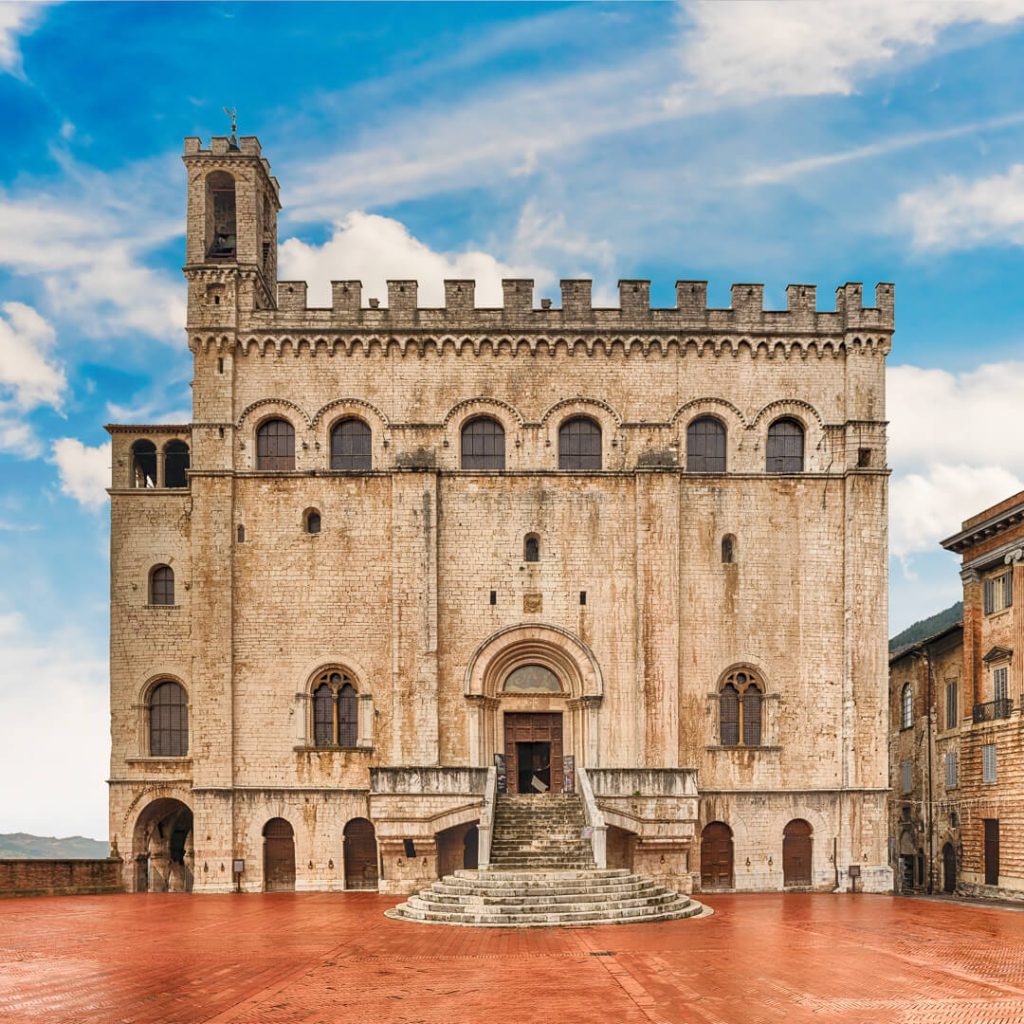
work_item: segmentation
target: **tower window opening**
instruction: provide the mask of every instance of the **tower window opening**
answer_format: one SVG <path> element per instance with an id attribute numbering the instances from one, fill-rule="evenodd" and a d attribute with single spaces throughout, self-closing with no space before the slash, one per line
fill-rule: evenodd
<path id="1" fill-rule="evenodd" d="M 584 607 L 587 603 L 587 591 L 579 591 L 579 604 Z"/>
<path id="2" fill-rule="evenodd" d="M 234 258 L 237 250 L 235 182 L 231 175 L 223 171 L 216 171 L 207 176 L 207 254 L 210 258 L 221 259 Z"/>
<path id="3" fill-rule="evenodd" d="M 527 534 L 524 540 L 524 562 L 539 562 L 540 558 L 540 542 L 539 537 L 535 534 Z"/>
<path id="4" fill-rule="evenodd" d="M 491 589 L 489 597 L 489 602 L 492 606 L 496 605 L 497 601 L 497 595 L 496 591 L 492 590 Z"/>

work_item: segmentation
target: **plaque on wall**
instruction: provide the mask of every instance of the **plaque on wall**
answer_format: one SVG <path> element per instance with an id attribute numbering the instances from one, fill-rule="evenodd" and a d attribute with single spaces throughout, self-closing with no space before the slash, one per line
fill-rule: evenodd
<path id="1" fill-rule="evenodd" d="M 564 781 L 563 788 L 563 792 L 569 794 L 574 793 L 575 768 L 575 760 L 574 755 L 564 755 L 563 760 Z"/>
<path id="2" fill-rule="evenodd" d="M 496 768 L 497 782 L 497 793 L 501 795 L 508 793 L 506 758 L 503 753 L 494 753 L 494 764 Z"/>

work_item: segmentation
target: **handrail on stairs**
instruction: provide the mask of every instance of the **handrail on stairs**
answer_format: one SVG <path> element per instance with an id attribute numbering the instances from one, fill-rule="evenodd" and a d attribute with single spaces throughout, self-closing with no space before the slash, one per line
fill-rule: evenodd
<path id="1" fill-rule="evenodd" d="M 577 777 L 583 804 L 585 821 L 590 833 L 594 862 L 597 869 L 605 869 L 607 865 L 607 849 L 606 845 L 607 827 L 602 813 L 597 804 L 589 778 L 584 767 L 577 767 Z"/>
<path id="2" fill-rule="evenodd" d="M 478 870 L 485 870 L 490 867 L 491 847 L 492 843 L 494 818 L 497 794 L 497 774 L 495 766 L 487 768 L 487 776 L 484 793 L 484 802 L 478 826 Z"/>

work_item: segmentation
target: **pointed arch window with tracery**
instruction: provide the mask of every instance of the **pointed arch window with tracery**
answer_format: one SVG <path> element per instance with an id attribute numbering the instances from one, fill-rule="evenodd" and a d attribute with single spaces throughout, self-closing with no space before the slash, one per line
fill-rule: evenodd
<path id="1" fill-rule="evenodd" d="M 762 745 L 764 686 L 756 676 L 747 670 L 737 670 L 729 674 L 723 682 L 719 691 L 719 708 L 720 742 L 721 746 L 740 746 L 753 747 Z"/>

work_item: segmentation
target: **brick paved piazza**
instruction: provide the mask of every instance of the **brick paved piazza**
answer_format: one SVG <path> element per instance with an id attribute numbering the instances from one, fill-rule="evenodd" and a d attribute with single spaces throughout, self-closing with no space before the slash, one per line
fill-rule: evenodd
<path id="1" fill-rule="evenodd" d="M 481 930 L 396 922 L 382 916 L 395 901 L 369 893 L 199 897 L 158 895 L 0 900 L 0 1021 L 90 1024 L 131 1024 L 403 1022 L 474 1024 L 708 1022 L 897 1022 L 913 1024 L 1024 1022 L 1024 913 L 878 896 L 781 895 L 709 897 L 716 914 L 703 919 L 652 925 L 563 930 Z"/>

